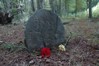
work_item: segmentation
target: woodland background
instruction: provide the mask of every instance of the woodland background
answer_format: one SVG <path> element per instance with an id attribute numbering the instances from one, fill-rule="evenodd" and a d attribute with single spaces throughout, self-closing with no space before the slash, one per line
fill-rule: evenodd
<path id="1" fill-rule="evenodd" d="M 99 66 L 99 0 L 0 0 L 0 13 L 9 13 L 9 15 L 14 15 L 14 17 L 11 22 L 13 24 L 10 24 L 0 25 L 0 66 Z M 28 53 L 24 45 L 24 36 L 25 24 L 26 24 L 29 17 L 33 14 L 39 9 L 43 9 L 41 8 L 51 10 L 58 15 L 61 19 L 64 25 L 66 32 L 67 36 L 69 36 L 71 37 L 68 42 L 68 44 L 66 47 L 66 51 L 64 52 L 59 51 L 57 47 L 54 47 L 56 48 L 52 50 L 51 57 L 49 58 L 44 58 L 42 59 L 39 54 L 41 52 Z M 70 34 L 71 32 L 72 34 L 72 35 Z"/>

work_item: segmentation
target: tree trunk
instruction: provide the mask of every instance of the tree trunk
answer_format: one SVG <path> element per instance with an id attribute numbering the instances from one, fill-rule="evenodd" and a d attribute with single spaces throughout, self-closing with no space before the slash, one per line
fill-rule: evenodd
<path id="1" fill-rule="evenodd" d="M 49 2 L 52 12 L 55 12 L 54 7 L 54 3 L 53 5 L 54 0 L 49 0 Z"/>
<path id="2" fill-rule="evenodd" d="M 92 0 L 89 0 L 89 18 L 92 18 Z"/>
<path id="3" fill-rule="evenodd" d="M 67 17 L 69 14 L 69 0 L 64 0 L 65 4 L 65 10 Z"/>
<path id="4" fill-rule="evenodd" d="M 59 0 L 59 6 L 58 13 L 61 17 L 61 0 Z"/>
<path id="5" fill-rule="evenodd" d="M 78 7 L 77 3 L 78 5 L 78 0 L 75 0 L 76 2 L 75 14 L 75 18 L 77 15 L 77 10 L 78 12 L 77 5 Z"/>
<path id="6" fill-rule="evenodd" d="M 35 11 L 34 0 L 31 0 L 31 5 L 33 13 Z"/>
<path id="7" fill-rule="evenodd" d="M 37 0 L 37 9 L 42 9 L 43 7 L 43 0 Z"/>
<path id="8" fill-rule="evenodd" d="M 57 13 L 57 1 L 55 0 L 49 0 L 49 2 L 52 12 Z"/>

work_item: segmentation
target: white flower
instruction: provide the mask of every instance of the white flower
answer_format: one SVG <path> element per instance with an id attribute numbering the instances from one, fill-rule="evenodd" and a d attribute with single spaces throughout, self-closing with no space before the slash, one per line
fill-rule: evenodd
<path id="1" fill-rule="evenodd" d="M 64 51 L 66 51 L 66 49 L 64 45 L 61 44 L 58 46 L 59 50 Z"/>

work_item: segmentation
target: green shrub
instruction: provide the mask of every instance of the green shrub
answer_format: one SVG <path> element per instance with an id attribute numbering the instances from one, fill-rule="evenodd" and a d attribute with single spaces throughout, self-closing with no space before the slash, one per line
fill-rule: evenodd
<path id="1" fill-rule="evenodd" d="M 25 47 L 23 44 L 18 45 L 14 44 L 3 44 L 1 45 L 2 49 L 4 49 L 11 52 L 15 51 L 19 51 L 26 48 Z"/>
<path id="2" fill-rule="evenodd" d="M 95 17 L 99 17 L 99 3 L 94 7 L 93 8 L 93 16 Z"/>

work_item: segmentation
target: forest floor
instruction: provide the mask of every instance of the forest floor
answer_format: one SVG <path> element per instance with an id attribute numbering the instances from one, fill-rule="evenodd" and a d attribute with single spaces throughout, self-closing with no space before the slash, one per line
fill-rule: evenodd
<path id="1" fill-rule="evenodd" d="M 27 52 L 24 46 L 24 31 L 25 27 L 24 24 L 16 24 L 3 25 L 5 26 L 0 25 L 0 66 L 99 66 L 99 19 L 94 19 L 90 21 L 91 20 L 85 19 L 87 20 L 74 20 L 69 22 L 64 25 L 66 31 L 66 35 L 70 35 L 71 37 L 71 39 L 69 41 L 67 46 L 66 47 L 66 51 L 63 52 L 58 50 L 58 48 L 52 49 L 51 56 L 48 58 L 40 58 L 42 57 L 38 54 L 41 52 L 37 52 L 31 53 Z M 71 31 L 72 35 L 70 33 Z"/>

